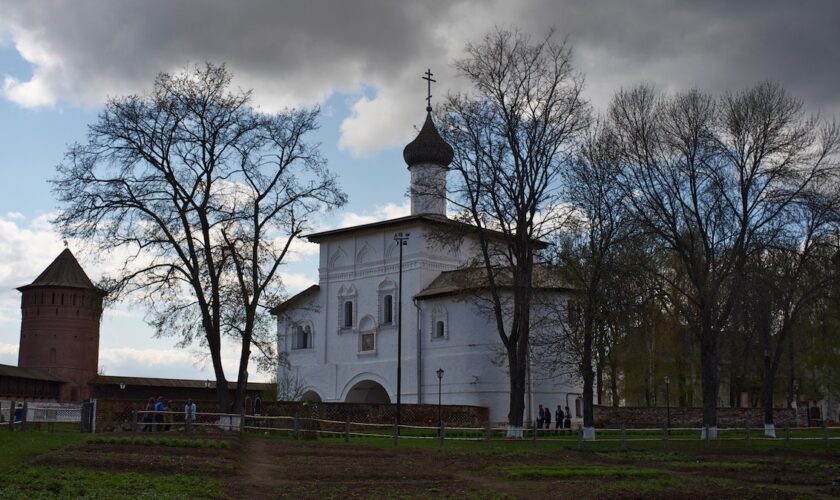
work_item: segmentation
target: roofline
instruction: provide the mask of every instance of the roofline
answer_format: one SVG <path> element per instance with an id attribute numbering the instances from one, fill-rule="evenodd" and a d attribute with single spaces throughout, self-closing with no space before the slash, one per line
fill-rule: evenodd
<path id="1" fill-rule="evenodd" d="M 37 288 L 68 288 L 82 290 L 91 290 L 106 297 L 109 293 L 103 289 L 95 286 L 90 287 L 71 284 L 53 283 L 36 284 L 32 283 L 32 284 L 23 285 L 15 289 L 21 292 L 28 289 Z"/>
<path id="2" fill-rule="evenodd" d="M 292 305 L 296 302 L 310 294 L 317 292 L 320 288 L 320 285 L 314 284 L 286 300 L 269 309 L 270 315 L 276 316 L 284 310 Z"/>
<path id="3" fill-rule="evenodd" d="M 454 226 L 464 228 L 472 231 L 476 233 L 483 231 L 492 236 L 499 238 L 507 236 L 500 231 L 485 228 L 481 228 L 465 223 L 450 219 L 445 216 L 433 214 L 416 214 L 412 215 L 364 224 L 303 235 L 302 237 L 314 242 L 356 231 L 382 228 L 401 225 L 406 223 L 417 222 L 424 222 L 435 225 L 444 226 Z M 541 240 L 532 240 L 534 245 L 538 248 L 546 248 L 551 244 Z"/>
<path id="4" fill-rule="evenodd" d="M 207 380 L 191 379 L 159 378 L 147 377 L 118 376 L 100 375 L 89 382 L 94 385 L 116 385 L 122 383 L 129 385 L 151 386 L 160 385 L 161 382 L 173 382 L 201 384 L 202 388 L 206 384 Z M 247 386 L 255 389 L 260 388 L 266 389 L 272 385 L 270 382 L 247 382 Z M 228 381 L 228 388 L 236 388 L 238 381 Z M 216 380 L 210 380 L 214 389 L 216 385 Z"/>
<path id="5" fill-rule="evenodd" d="M 437 292 L 423 293 L 422 291 L 412 297 L 418 300 L 423 300 L 455 295 L 463 295 L 489 289 L 489 287 L 479 287 L 466 287 L 449 290 L 442 290 Z M 557 287 L 531 287 L 531 290 L 545 292 L 545 291 L 564 292 L 576 292 L 575 288 L 564 286 L 559 286 Z M 505 290 L 509 290 L 513 288 L 512 286 L 504 286 L 499 288 Z"/>

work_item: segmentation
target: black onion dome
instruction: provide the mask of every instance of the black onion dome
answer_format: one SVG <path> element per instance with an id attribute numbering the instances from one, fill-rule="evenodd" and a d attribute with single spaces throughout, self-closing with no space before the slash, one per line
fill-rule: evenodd
<path id="1" fill-rule="evenodd" d="M 454 152 L 452 148 L 439 134 L 434 124 L 429 111 L 423 125 L 417 137 L 404 148 L 403 156 L 405 161 L 409 167 L 419 164 L 437 164 L 445 167 L 450 164 L 454 156 Z"/>

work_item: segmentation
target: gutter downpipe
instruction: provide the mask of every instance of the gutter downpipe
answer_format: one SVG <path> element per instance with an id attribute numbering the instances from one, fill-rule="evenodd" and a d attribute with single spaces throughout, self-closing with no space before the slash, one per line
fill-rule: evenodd
<path id="1" fill-rule="evenodd" d="M 416 331 L 417 335 L 416 354 L 417 399 L 417 404 L 422 404 L 422 343 L 421 320 L 421 309 L 416 298 L 413 298 L 412 300 L 416 310 Z"/>

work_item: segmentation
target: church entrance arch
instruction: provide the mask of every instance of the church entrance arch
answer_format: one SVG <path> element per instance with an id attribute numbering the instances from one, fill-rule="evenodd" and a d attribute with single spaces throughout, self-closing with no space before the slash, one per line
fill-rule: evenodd
<path id="1" fill-rule="evenodd" d="M 310 402 L 321 402 L 322 400 L 321 396 L 313 390 L 306 390 L 301 396 L 301 401 Z"/>
<path id="2" fill-rule="evenodd" d="M 371 380 L 362 380 L 354 385 L 348 392 L 344 402 L 351 403 L 391 403 L 389 395 L 383 386 L 376 382 Z"/>

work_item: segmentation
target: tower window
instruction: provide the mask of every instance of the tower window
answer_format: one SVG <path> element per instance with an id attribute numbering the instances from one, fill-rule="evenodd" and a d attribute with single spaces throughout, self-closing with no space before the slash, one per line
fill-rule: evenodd
<path id="1" fill-rule="evenodd" d="M 445 322 L 440 320 L 435 322 L 435 330 L 434 334 L 436 338 L 443 338 L 445 335 Z"/>
<path id="2" fill-rule="evenodd" d="M 352 328 L 353 324 L 353 300 L 347 300 L 344 304 L 343 324 L 342 322 L 343 328 Z"/>
<path id="3" fill-rule="evenodd" d="M 382 324 L 390 324 L 394 322 L 393 297 L 391 294 L 383 296 L 383 313 Z"/>

